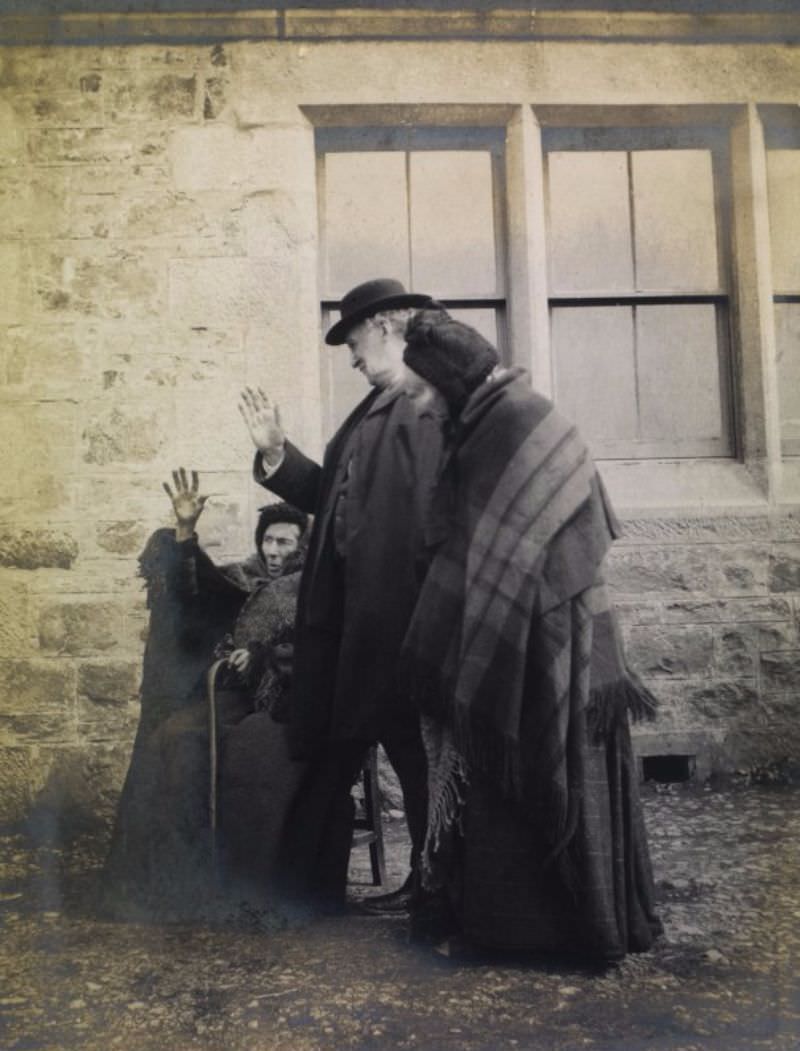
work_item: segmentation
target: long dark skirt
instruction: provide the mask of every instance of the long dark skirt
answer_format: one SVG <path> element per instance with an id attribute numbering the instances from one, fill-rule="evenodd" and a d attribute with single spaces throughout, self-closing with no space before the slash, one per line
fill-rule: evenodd
<path id="1" fill-rule="evenodd" d="M 541 839 L 523 813 L 515 809 L 485 782 L 473 780 L 462 816 L 463 837 L 458 846 L 460 857 L 453 869 L 450 892 L 463 933 L 475 944 L 498 949 L 567 953 L 600 960 L 615 960 L 630 952 L 646 951 L 662 928 L 654 910 L 652 873 L 639 795 L 637 774 L 627 724 L 621 723 L 605 743 L 586 747 L 581 813 L 575 837 L 561 860 L 543 867 L 546 852 Z"/>
<path id="2" fill-rule="evenodd" d="M 120 803 L 105 871 L 105 904 L 110 911 L 124 918 L 187 919 L 205 914 L 219 897 L 218 844 L 211 831 L 210 808 L 211 769 L 208 704 L 202 701 L 186 706 L 163 721 L 135 748 Z M 236 690 L 221 691 L 217 698 L 218 741 L 222 755 L 229 732 L 246 717 L 251 706 L 245 696 Z"/>
<path id="3" fill-rule="evenodd" d="M 259 908 L 279 891 L 276 873 L 282 856 L 282 844 L 295 799 L 308 774 L 307 763 L 290 759 L 285 725 L 275 721 L 267 711 L 259 711 L 246 716 L 228 733 L 221 759 L 219 786 L 219 811 L 223 864 L 227 889 L 230 897 Z"/>

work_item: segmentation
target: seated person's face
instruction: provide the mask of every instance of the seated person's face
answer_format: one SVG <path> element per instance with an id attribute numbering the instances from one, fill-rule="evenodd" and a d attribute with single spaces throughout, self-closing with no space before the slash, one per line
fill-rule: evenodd
<path id="1" fill-rule="evenodd" d="M 300 528 L 296 523 L 279 522 L 269 525 L 265 532 L 261 546 L 261 552 L 267 567 L 268 577 L 275 578 L 280 576 L 288 556 L 298 548 L 300 539 Z"/>

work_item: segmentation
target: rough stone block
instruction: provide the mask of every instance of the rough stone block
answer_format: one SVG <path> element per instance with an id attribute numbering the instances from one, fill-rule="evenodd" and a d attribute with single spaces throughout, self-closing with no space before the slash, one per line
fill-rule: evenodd
<path id="1" fill-rule="evenodd" d="M 115 707 L 119 707 L 134 701 L 138 695 L 140 669 L 136 662 L 124 661 L 91 661 L 79 665 L 77 685 L 79 697 L 94 704 Z"/>
<path id="2" fill-rule="evenodd" d="M 146 529 L 142 523 L 137 521 L 119 521 L 115 522 L 98 524 L 96 532 L 98 546 L 112 554 L 128 555 L 137 554 L 141 551 L 145 541 L 147 533 Z"/>
<path id="3" fill-rule="evenodd" d="M 171 185 L 171 177 L 164 159 L 154 156 L 121 163 L 90 162 L 66 166 L 65 170 L 69 177 L 72 190 L 71 204 L 73 209 L 73 236 L 77 227 L 76 216 L 80 214 L 82 196 L 98 196 L 123 197 L 128 194 L 135 195 L 158 191 L 169 192 Z"/>
<path id="4" fill-rule="evenodd" d="M 197 380 L 210 379 L 228 383 L 243 353 L 243 337 L 238 328 L 225 327 L 221 328 L 166 322 L 162 324 L 129 324 L 124 327 L 113 325 L 101 326 L 93 367 L 97 375 L 102 375 L 105 389 L 129 388 L 132 396 L 138 391 L 149 399 L 158 388 L 190 388 Z"/>
<path id="5" fill-rule="evenodd" d="M 649 518 L 624 517 L 622 543 L 643 543 L 688 545 L 686 544 L 731 542 L 754 539 L 770 540 L 770 522 L 767 514 L 735 516 L 729 515 L 689 517 Z"/>
<path id="6" fill-rule="evenodd" d="M 10 102 L 0 99 L 0 168 L 10 167 L 20 164 L 23 158 L 24 142 L 24 132 L 21 121 L 15 109 Z"/>
<path id="7" fill-rule="evenodd" d="M 161 478 L 153 478 L 152 469 L 145 475 L 127 471 L 125 480 L 103 477 L 86 477 L 79 480 L 76 489 L 76 505 L 79 512 L 95 518 L 98 508 L 113 508 L 120 519 L 134 519 L 141 523 L 147 535 L 158 524 L 167 524 L 169 508 L 164 506 L 166 498 L 161 485 Z"/>
<path id="8" fill-rule="evenodd" d="M 217 118 L 225 111 L 227 103 L 227 92 L 230 86 L 228 79 L 222 76 L 206 77 L 204 84 L 203 117 L 207 120 L 212 120 Z"/>
<path id="9" fill-rule="evenodd" d="M 43 95 L 67 91 L 81 90 L 81 79 L 101 72 L 103 49 L 87 47 L 73 48 L 57 48 L 45 46 L 38 48 L 27 47 L 16 49 L 7 49 L 8 61 L 7 82 L 15 87 L 18 93 L 30 92 Z"/>
<path id="10" fill-rule="evenodd" d="M 75 741 L 77 729 L 75 708 L 76 690 L 76 677 L 74 668 L 68 664 L 42 660 L 2 660 L 0 664 L 0 742 L 9 744 Z"/>
<path id="11" fill-rule="evenodd" d="M 82 739 L 111 742 L 128 739 L 135 728 L 138 712 L 137 699 L 140 674 L 140 662 L 95 662 L 82 665 L 78 672 L 78 729 Z"/>
<path id="12" fill-rule="evenodd" d="M 53 242 L 34 247 L 33 295 L 35 307 L 47 317 L 56 314 L 70 316 L 74 319 L 87 318 L 118 319 L 123 318 L 145 318 L 149 320 L 160 312 L 164 275 L 163 262 L 158 252 L 88 241 Z"/>
<path id="13" fill-rule="evenodd" d="M 8 747 L 0 745 L 0 826 L 12 826 L 23 822 L 28 814 L 33 800 L 41 766 L 37 751 L 33 746 L 23 747 Z"/>
<path id="14" fill-rule="evenodd" d="M 767 592 L 768 549 L 767 545 L 727 545 L 714 548 L 716 563 L 711 581 L 711 586 L 714 593 L 720 595 L 753 594 L 763 594 Z"/>
<path id="15" fill-rule="evenodd" d="M 75 404 L 67 401 L 41 402 L 25 402 L 21 399 L 11 404 L 5 404 L 0 415 L 0 446 L 5 452 L 4 468 L 7 489 L 21 518 L 44 512 L 55 517 L 68 508 L 69 496 L 66 481 L 74 467 L 74 438 L 77 409 Z"/>
<path id="16" fill-rule="evenodd" d="M 73 199 L 71 230 L 74 237 L 111 238 L 123 241 L 143 241 L 167 244 L 171 254 L 177 254 L 176 239 L 192 238 L 192 243 L 202 244 L 204 240 L 212 241 L 216 250 L 224 246 L 224 232 L 219 211 L 225 214 L 227 201 L 220 203 L 210 216 L 201 203 L 156 185 L 151 188 L 143 186 L 134 192 L 122 190 L 115 194 L 89 192 L 80 194 Z"/>
<path id="17" fill-rule="evenodd" d="M 755 633 L 757 651 L 775 651 L 796 649 L 800 644 L 800 627 L 797 622 L 791 621 L 752 625 L 747 627 Z"/>
<path id="18" fill-rule="evenodd" d="M 710 573 L 706 548 L 698 546 L 689 548 L 621 547 L 612 550 L 608 557 L 608 582 L 615 592 L 635 595 L 647 592 L 707 592 L 710 588 Z"/>
<path id="19" fill-rule="evenodd" d="M 796 689 L 790 689 L 773 692 L 767 692 L 764 697 L 764 705 L 771 718 L 776 722 L 788 723 L 793 722 L 800 733 L 800 698 Z"/>
<path id="20" fill-rule="evenodd" d="M 23 246 L 18 242 L 5 242 L 0 244 L 0 287 L 2 287 L 2 296 L 0 296 L 0 324 L 16 324 L 22 322 L 24 313 Z"/>
<path id="21" fill-rule="evenodd" d="M 775 541 L 780 542 L 796 541 L 800 542 L 800 512 L 789 510 L 778 513 L 773 522 L 773 537 Z"/>
<path id="22" fill-rule="evenodd" d="M 757 649 L 757 643 L 754 631 L 729 626 L 716 632 L 715 645 L 715 669 L 718 674 L 729 677 L 751 677 L 755 676 Z"/>
<path id="23" fill-rule="evenodd" d="M 74 656 L 105 652 L 117 647 L 121 624 L 120 610 L 112 603 L 99 600 L 80 599 L 73 601 L 57 602 L 43 608 L 39 618 L 39 640 L 41 648 L 45 651 Z"/>
<path id="24" fill-rule="evenodd" d="M 157 412 L 145 413 L 141 411 L 113 409 L 97 418 L 91 420 L 81 434 L 84 448 L 83 458 L 86 463 L 104 466 L 115 463 L 140 464 L 153 462 L 167 442 L 170 420 L 165 418 L 165 414 Z"/>
<path id="25" fill-rule="evenodd" d="M 250 194 L 242 206 L 243 226 L 246 233 L 246 250 L 249 257 L 289 258 L 300 250 L 316 250 L 317 228 L 314 212 L 303 207 L 293 195 L 278 191 L 270 193 Z"/>
<path id="26" fill-rule="evenodd" d="M 661 623 L 663 616 L 663 605 L 645 600 L 622 599 L 615 601 L 614 606 L 619 616 L 621 623 L 627 627 L 631 627 L 635 625 L 649 625 Z"/>
<path id="27" fill-rule="evenodd" d="M 712 720 L 728 720 L 748 717 L 757 720 L 760 714 L 759 697 L 754 679 L 743 681 L 717 681 L 704 685 L 695 685 L 687 686 L 686 698 L 689 709 L 699 716 Z"/>
<path id="28" fill-rule="evenodd" d="M 265 128 L 238 128 L 228 125 L 208 124 L 204 126 L 178 128 L 172 134 L 169 147 L 174 183 L 177 189 L 187 192 L 206 190 L 240 189 L 245 191 L 282 190 L 312 204 L 315 192 L 314 181 L 315 167 L 313 133 L 310 127 L 288 127 L 277 125 Z"/>
<path id="29" fill-rule="evenodd" d="M 212 490 L 224 501 L 233 490 L 233 480 L 252 459 L 252 443 L 236 407 L 241 383 L 229 381 L 226 385 L 214 391 L 215 397 L 211 397 L 210 384 L 196 385 L 199 389 L 190 396 L 178 396 L 176 400 L 176 438 L 172 446 L 172 453 L 177 463 L 201 468 L 213 466 L 216 471 L 234 472 L 225 482 L 223 488 Z M 204 404 L 204 427 L 197 428 L 197 404 Z M 204 388 L 208 391 L 208 396 L 202 397 Z"/>
<path id="30" fill-rule="evenodd" d="M 725 599 L 686 599 L 668 601 L 664 605 L 664 617 L 667 622 L 712 623 L 728 622 L 743 623 L 754 622 L 785 621 L 791 617 L 791 600 L 770 597 L 736 598 L 732 597 Z"/>
<path id="31" fill-rule="evenodd" d="M 31 130 L 28 135 L 28 156 L 33 163 L 42 165 L 63 164 L 109 164 L 117 166 L 134 163 L 154 163 L 165 155 L 166 143 L 166 130 L 146 125 L 140 127 L 131 125 L 118 128 L 99 127 L 58 129 L 52 128 Z"/>
<path id="32" fill-rule="evenodd" d="M 0 579 L 0 657 L 17 658 L 26 653 L 30 646 L 31 627 L 30 620 L 30 604 L 27 590 L 24 585 L 4 575 Z"/>
<path id="33" fill-rule="evenodd" d="M 194 116 L 197 87 L 196 75 L 182 75 L 177 72 L 165 72 L 139 69 L 120 73 L 108 72 L 104 75 L 104 89 L 107 117 L 113 122 L 133 121 L 137 122 L 168 121 L 179 119 L 189 119 Z"/>
<path id="34" fill-rule="evenodd" d="M 146 605 L 146 600 L 142 595 L 130 602 L 125 613 L 123 633 L 123 639 L 126 651 L 137 654 L 137 666 L 141 667 L 141 657 L 143 649 L 143 644 L 147 639 L 149 631 L 149 610 Z"/>
<path id="35" fill-rule="evenodd" d="M 719 760 L 715 765 L 715 769 L 722 772 L 742 771 L 781 763 L 787 760 L 794 761 L 800 752 L 800 726 L 795 716 L 794 720 L 782 720 L 776 717 L 770 719 L 764 727 L 751 727 L 746 730 L 736 727 L 725 737 Z"/>
<path id="36" fill-rule="evenodd" d="M 87 90 L 82 90 L 80 84 L 76 90 L 40 91 L 33 94 L 20 95 L 15 98 L 15 107 L 24 125 L 28 127 L 41 128 L 72 128 L 84 126 L 95 127 L 103 125 L 103 98 L 100 89 L 100 75 L 95 73 L 86 75 L 83 79 L 83 84 Z M 95 90 L 88 89 L 96 84 Z"/>
<path id="37" fill-rule="evenodd" d="M 95 330 L 90 326 L 21 326 L 8 329 L 3 337 L 6 347 L 6 384 L 11 387 L 26 387 L 26 396 L 35 397 L 74 396 L 76 388 L 84 381 L 89 354 L 95 340 Z"/>
<path id="38" fill-rule="evenodd" d="M 760 657 L 761 680 L 766 690 L 797 690 L 800 685 L 800 650 L 791 650 L 789 651 L 761 652 Z"/>
<path id="39" fill-rule="evenodd" d="M 52 530 L 30 529 L 9 530 L 0 526 L 0 566 L 28 570 L 43 568 L 71 568 L 78 555 L 78 545 L 73 537 L 65 533 Z"/>
<path id="40" fill-rule="evenodd" d="M 693 599 L 670 600 L 664 603 L 664 618 L 667 622 L 686 623 L 716 623 L 726 619 L 726 613 L 727 603 L 720 599 L 701 598 Z"/>
<path id="41" fill-rule="evenodd" d="M 69 186 L 69 172 L 62 168 L 34 169 L 20 167 L 16 169 L 5 169 L 0 184 L 0 237 L 9 240 L 29 240 L 69 236 L 70 229 Z"/>
<path id="42" fill-rule="evenodd" d="M 773 593 L 800 592 L 800 544 L 783 544 L 775 548 L 769 557 L 769 590 Z"/>
<path id="43" fill-rule="evenodd" d="M 294 302 L 299 276 L 284 266 L 276 266 L 272 260 L 253 259 L 172 260 L 169 269 L 169 309 L 172 316 L 189 324 L 204 326 L 234 325 L 240 327 L 250 322 L 267 321 L 275 312 L 274 302 Z"/>
<path id="44" fill-rule="evenodd" d="M 630 628 L 627 655 L 633 668 L 643 676 L 656 678 L 663 677 L 681 678 L 705 676 L 710 673 L 712 658 L 712 633 L 709 627 L 689 628 L 646 626 Z"/>
<path id="45" fill-rule="evenodd" d="M 99 830 L 111 825 L 129 759 L 129 746 L 121 743 L 112 747 L 106 747 L 43 749 L 40 762 L 46 771 L 46 779 L 36 794 L 27 825 L 35 835 L 43 839 L 55 838 L 62 844 L 91 830 Z"/>

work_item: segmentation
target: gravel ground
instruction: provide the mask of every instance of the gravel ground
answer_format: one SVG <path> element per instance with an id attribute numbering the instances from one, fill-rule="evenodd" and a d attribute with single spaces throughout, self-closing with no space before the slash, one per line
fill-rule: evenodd
<path id="1" fill-rule="evenodd" d="M 796 1051 L 800 1046 L 800 867 L 798 863 L 800 787 L 742 787 L 716 791 L 673 787 L 644 795 L 665 935 L 652 951 L 600 972 L 551 961 L 492 960 L 459 965 L 407 944 L 403 921 L 346 916 L 275 932 L 109 923 L 92 917 L 90 903 L 103 843 L 87 838 L 67 851 L 33 846 L 19 835 L 4 836 L 0 880 L 0 1051 L 317 1051 L 411 1049 L 418 1051 L 494 1051 L 501 1048 L 543 1051 L 662 1051 Z M 394 884 L 402 880 L 409 849 L 402 822 L 392 821 L 387 828 L 389 870 Z M 352 895 L 366 894 L 366 850 L 354 851 Z"/>

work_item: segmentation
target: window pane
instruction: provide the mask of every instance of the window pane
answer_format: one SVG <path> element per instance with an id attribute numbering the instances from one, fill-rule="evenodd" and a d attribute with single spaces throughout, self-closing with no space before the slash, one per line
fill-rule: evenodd
<path id="1" fill-rule="evenodd" d="M 332 434 L 370 389 L 369 385 L 363 375 L 357 370 L 352 368 L 350 354 L 346 345 L 332 347 L 323 343 L 321 351 L 322 359 L 323 385 L 325 392 L 326 418 L 324 422 L 326 435 Z M 340 311 L 323 311 L 322 322 L 323 334 L 340 319 Z"/>
<path id="2" fill-rule="evenodd" d="M 708 454 L 714 452 L 714 443 L 718 444 L 720 453 L 729 451 L 723 439 L 724 430 L 717 343 L 716 309 L 713 305 L 662 305 L 637 307 L 636 314 L 637 358 L 642 437 L 664 443 L 666 456 L 671 448 L 676 454 L 691 449 L 693 441 L 709 442 Z"/>
<path id="3" fill-rule="evenodd" d="M 627 158 L 624 152 L 570 152 L 549 152 L 548 159 L 548 188 L 551 291 L 555 293 L 606 291 L 632 291 L 633 285 Z"/>
<path id="4" fill-rule="evenodd" d="M 773 285 L 777 292 L 800 292 L 800 150 L 768 150 L 767 155 L 768 189 L 772 253 Z"/>
<path id="5" fill-rule="evenodd" d="M 556 403 L 565 416 L 577 423 L 583 435 L 599 454 L 595 439 L 636 439 L 637 425 L 632 307 L 568 307 L 552 309 L 552 341 L 555 365 L 554 387 Z"/>
<path id="6" fill-rule="evenodd" d="M 711 152 L 706 150 L 636 151 L 632 154 L 636 272 L 636 290 L 683 291 L 716 291 L 720 286 Z"/>
<path id="7" fill-rule="evenodd" d="M 449 309 L 448 312 L 456 319 L 474 328 L 490 342 L 494 347 L 499 349 L 499 341 L 496 310 L 490 309 Z"/>
<path id="8" fill-rule="evenodd" d="M 428 291 L 440 297 L 494 296 L 498 290 L 491 154 L 483 151 L 433 151 L 410 153 L 411 234 L 413 283 L 415 290 Z"/>
<path id="9" fill-rule="evenodd" d="M 781 431 L 785 452 L 794 455 L 800 454 L 800 303 L 775 303 L 775 315 Z"/>
<path id="10" fill-rule="evenodd" d="M 405 155 L 394 152 L 329 153 L 325 159 L 324 227 L 327 262 L 325 294 L 327 298 L 338 298 L 358 283 L 379 276 L 395 277 L 408 285 L 410 280 Z"/>

